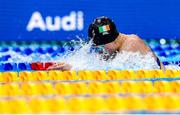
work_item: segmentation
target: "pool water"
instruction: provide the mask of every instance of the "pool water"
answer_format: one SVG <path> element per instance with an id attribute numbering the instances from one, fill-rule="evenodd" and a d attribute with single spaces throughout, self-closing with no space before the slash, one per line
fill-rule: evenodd
<path id="1" fill-rule="evenodd" d="M 163 39 L 159 40 L 146 40 L 146 42 L 165 65 L 167 69 L 166 71 L 159 70 L 156 62 L 151 57 L 151 53 L 143 56 L 138 53 L 125 52 L 118 55 L 112 62 L 108 62 L 98 59 L 102 58 L 95 53 L 92 54 L 90 50 L 90 44 L 82 42 L 63 42 L 53 41 L 49 42 L 45 41 L 41 42 L 0 42 L 0 109 L 0 113 L 180 113 L 180 92 L 179 88 L 180 84 L 180 41 L 176 40 L 166 40 Z M 60 71 L 54 70 L 48 71 L 45 69 L 57 62 L 64 62 L 69 63 L 74 66 L 71 71 Z"/>
<path id="2" fill-rule="evenodd" d="M 109 61 L 100 60 L 101 57 L 98 54 L 94 53 L 90 53 L 91 51 L 91 44 L 89 43 L 85 43 L 82 41 L 74 42 L 76 41 L 70 42 L 59 42 L 55 41 L 49 42 L 43 41 L 45 42 L 1 42 L 0 52 L 0 62 L 3 63 L 19 63 L 46 62 L 65 62 L 70 64 L 73 66 L 72 70 L 81 70 L 86 69 L 91 70 L 95 70 L 102 69 L 100 70 L 117 69 L 122 70 L 127 69 L 131 69 L 135 70 L 142 69 L 158 69 L 157 63 L 153 59 L 151 55 L 152 54 L 148 54 L 143 56 L 138 53 L 124 52 L 123 52 L 117 56 L 114 60 L 107 62 Z M 152 49 L 159 58 L 164 64 L 165 65 L 170 65 L 174 69 L 179 69 L 180 53 L 180 48 L 179 41 L 169 40 L 166 44 L 162 44 L 158 40 L 146 40 L 147 43 Z"/>

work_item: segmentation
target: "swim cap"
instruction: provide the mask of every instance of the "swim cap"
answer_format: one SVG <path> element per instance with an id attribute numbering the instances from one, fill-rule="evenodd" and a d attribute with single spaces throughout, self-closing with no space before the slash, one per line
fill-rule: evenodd
<path id="1" fill-rule="evenodd" d="M 93 39 L 93 43 L 96 45 L 101 45 L 109 43 L 113 41 L 117 38 L 119 34 L 113 21 L 107 17 L 103 16 L 101 17 L 99 17 L 94 20 L 92 24 L 90 24 L 88 31 L 88 35 L 90 39 Z"/>

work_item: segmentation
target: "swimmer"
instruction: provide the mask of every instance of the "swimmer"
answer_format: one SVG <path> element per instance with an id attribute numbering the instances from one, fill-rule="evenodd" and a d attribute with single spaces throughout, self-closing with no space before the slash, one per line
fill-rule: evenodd
<path id="1" fill-rule="evenodd" d="M 159 59 L 144 42 L 141 38 L 136 35 L 132 34 L 133 35 L 128 35 L 118 32 L 118 31 L 114 22 L 110 19 L 107 17 L 103 16 L 95 19 L 89 27 L 88 31 L 88 35 L 90 39 L 93 43 L 93 47 L 98 48 L 103 48 L 106 52 L 104 56 L 103 54 L 103 59 L 108 60 L 113 59 L 118 52 L 126 51 L 129 52 L 139 52 L 143 55 L 147 54 L 147 53 L 151 52 L 153 57 L 156 61 L 160 68 L 160 69 L 165 70 L 165 67 Z M 48 70 L 70 70 L 72 66 L 68 64 L 64 63 L 56 63 L 48 68 Z"/>

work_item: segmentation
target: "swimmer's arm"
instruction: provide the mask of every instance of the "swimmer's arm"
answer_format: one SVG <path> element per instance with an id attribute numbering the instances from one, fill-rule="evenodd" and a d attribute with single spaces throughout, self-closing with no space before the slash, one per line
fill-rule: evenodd
<path id="1" fill-rule="evenodd" d="M 151 49 L 150 47 L 145 44 L 143 40 L 139 38 L 140 40 L 140 45 L 142 41 L 143 43 L 141 44 L 145 46 L 143 47 L 146 47 L 144 53 L 151 52 L 152 52 L 153 56 L 156 60 L 157 61 L 161 62 L 160 63 L 160 68 L 161 70 L 165 70 L 165 68 L 163 64 L 156 55 Z"/>
<path id="2" fill-rule="evenodd" d="M 125 42 L 121 48 L 121 50 L 129 51 L 134 52 L 140 52 L 142 54 L 147 54 L 149 52 L 152 52 L 154 59 L 155 57 L 156 62 L 158 58 L 153 51 L 151 51 L 151 50 L 144 42 L 141 38 L 135 35 L 132 35 L 132 37 L 126 41 L 126 44 Z M 165 68 L 162 62 L 160 62 L 160 66 L 162 70 L 165 70 Z"/>
<path id="3" fill-rule="evenodd" d="M 158 59 L 158 58 L 153 51 L 152 52 L 150 48 L 149 47 L 150 50 L 153 54 L 153 56 L 156 60 L 157 62 L 159 60 L 160 64 L 161 71 L 162 70 L 166 71 L 165 70 L 165 67 L 163 63 Z"/>
<path id="4" fill-rule="evenodd" d="M 61 71 L 71 70 L 72 66 L 69 64 L 64 63 L 60 62 L 62 63 L 56 63 L 46 69 L 49 70 L 63 70 Z"/>
<path id="5" fill-rule="evenodd" d="M 165 70 L 164 71 L 166 70 L 164 65 L 160 60 L 160 64 L 161 70 Z"/>

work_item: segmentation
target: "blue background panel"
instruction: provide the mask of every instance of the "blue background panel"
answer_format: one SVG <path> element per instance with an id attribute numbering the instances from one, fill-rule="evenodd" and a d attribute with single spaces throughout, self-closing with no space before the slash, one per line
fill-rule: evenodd
<path id="1" fill-rule="evenodd" d="M 35 40 L 70 40 L 76 38 L 76 35 L 79 35 L 87 39 L 87 32 L 88 26 L 92 21 L 96 17 L 104 15 L 109 17 L 113 19 L 117 25 L 119 31 L 125 33 L 129 34 L 134 33 L 145 39 L 152 39 L 164 38 L 168 39 L 170 38 L 176 39 L 180 39 L 180 1 L 178 0 L 117 0 L 110 0 L 112 1 L 104 0 L 44 0 L 40 0 L 36 1 L 30 0 L 26 1 L 24 0 L 0 0 L 0 40 Z M 58 31 L 42 31 L 37 28 L 32 31 L 27 31 L 27 27 L 28 23 L 31 18 L 32 14 L 37 11 L 41 14 L 44 21 L 47 16 L 54 18 L 56 16 L 62 17 L 69 16 L 72 11 L 78 12 L 79 11 L 83 12 L 83 29 L 81 30 L 66 31 L 62 29 Z"/>

